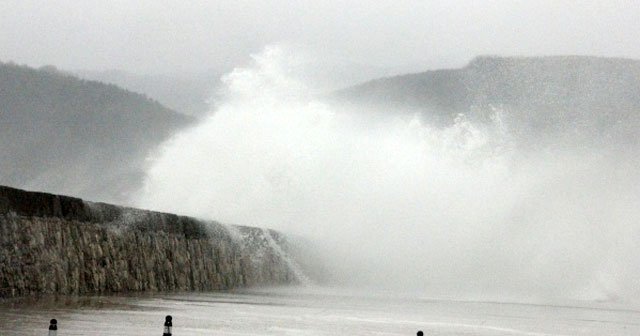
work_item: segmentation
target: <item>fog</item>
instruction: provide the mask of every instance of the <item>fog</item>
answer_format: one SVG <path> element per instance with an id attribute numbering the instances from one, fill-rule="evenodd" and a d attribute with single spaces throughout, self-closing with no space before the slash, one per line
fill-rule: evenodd
<path id="1" fill-rule="evenodd" d="M 118 69 L 138 75 L 225 73 L 220 91 L 211 93 L 211 100 L 197 102 L 212 107 L 197 125 L 180 132 L 148 155 L 143 187 L 130 197 L 135 206 L 217 220 L 228 223 L 274 228 L 304 240 L 323 257 L 329 285 L 411 291 L 434 297 L 540 301 L 562 299 L 640 301 L 640 243 L 640 179 L 637 147 L 603 137 L 572 137 L 571 129 L 551 135 L 539 146 L 524 145 L 499 108 L 494 109 L 489 122 L 479 122 L 461 113 L 450 126 L 432 125 L 408 111 L 328 101 L 326 92 L 379 76 L 463 66 L 476 55 L 589 55 L 640 58 L 640 14 L 637 1 L 416 1 L 253 1 L 70 1 L 0 0 L 0 61 L 39 66 L 51 64 L 68 71 Z M 94 175 L 74 174 L 70 191 Z M 28 187 L 62 179 L 58 174 L 48 174 Z M 636 95 L 631 87 L 620 94 Z M 116 138 L 107 132 L 106 142 Z"/>
<path id="2" fill-rule="evenodd" d="M 522 149 L 497 109 L 489 123 L 474 123 L 461 114 L 451 126 L 434 127 L 403 111 L 370 111 L 358 106 L 329 102 L 312 94 L 314 85 L 292 75 L 288 68 L 300 58 L 295 49 L 272 46 L 254 56 L 249 66 L 239 67 L 223 77 L 224 89 L 219 94 L 219 103 L 200 124 L 174 136 L 149 157 L 149 167 L 143 188 L 135 197 L 137 206 L 174 212 L 231 223 L 275 228 L 304 238 L 320 252 L 329 272 L 329 284 L 409 291 L 417 291 L 425 296 L 540 301 L 559 299 L 604 300 L 638 300 L 640 293 L 637 286 L 640 225 L 637 149 L 606 142 L 578 143 L 560 137 L 547 146 Z"/>
<path id="3" fill-rule="evenodd" d="M 69 1 L 4 0 L 0 2 L 0 59 L 36 66 L 52 64 L 65 69 L 120 69 L 135 73 L 169 73 L 200 72 L 207 69 L 229 70 L 238 65 L 250 62 L 248 55 L 270 44 L 289 44 L 312 53 L 323 52 L 324 58 L 339 63 L 349 63 L 394 69 L 396 73 L 459 66 L 479 54 L 522 55 L 578 54 L 640 58 L 640 45 L 635 41 L 640 27 L 640 13 L 635 0 L 593 1 L 454 1 L 381 0 L 375 1 L 256 1 L 150 1 Z"/>

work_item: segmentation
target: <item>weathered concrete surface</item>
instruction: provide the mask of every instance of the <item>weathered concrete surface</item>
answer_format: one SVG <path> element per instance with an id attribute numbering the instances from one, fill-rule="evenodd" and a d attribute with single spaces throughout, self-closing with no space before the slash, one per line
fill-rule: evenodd
<path id="1" fill-rule="evenodd" d="M 41 294 L 81 294 L 136 291 L 205 290 L 225 289 L 245 286 L 287 284 L 301 280 L 300 275 L 286 253 L 288 248 L 283 236 L 271 230 L 223 225 L 215 222 L 204 222 L 188 217 L 121 207 L 106 204 L 85 202 L 78 198 L 26 191 L 0 186 L 0 297 L 11 297 Z"/>

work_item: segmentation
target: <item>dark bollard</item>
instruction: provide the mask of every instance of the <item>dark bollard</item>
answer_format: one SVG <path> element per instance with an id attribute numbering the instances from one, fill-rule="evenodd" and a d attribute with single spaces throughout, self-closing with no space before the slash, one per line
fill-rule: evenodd
<path id="1" fill-rule="evenodd" d="M 171 330 L 172 328 L 172 316 L 168 315 L 165 318 L 163 336 L 171 336 L 172 334 Z"/>
<path id="2" fill-rule="evenodd" d="M 51 319 L 50 322 L 49 330 L 48 332 L 48 336 L 57 336 L 57 320 L 55 319 Z"/>
<path id="3" fill-rule="evenodd" d="M 423 336 L 424 335 L 422 331 L 418 331 L 417 334 L 417 336 Z"/>

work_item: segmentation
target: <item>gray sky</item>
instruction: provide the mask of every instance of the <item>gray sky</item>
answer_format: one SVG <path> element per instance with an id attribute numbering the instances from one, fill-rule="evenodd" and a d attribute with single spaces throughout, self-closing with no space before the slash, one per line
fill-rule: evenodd
<path id="1" fill-rule="evenodd" d="M 209 68 L 226 68 L 246 61 L 248 54 L 260 51 L 266 44 L 283 43 L 335 58 L 369 65 L 417 70 L 436 67 L 457 66 L 479 54 L 524 55 L 559 54 L 584 54 L 640 58 L 640 1 L 611 0 L 591 1 L 539 0 L 534 1 L 368 0 L 268 0 L 223 0 L 207 1 L 145 0 L 134 1 L 78 0 L 74 1 L 0 0 L 0 60 L 36 65 L 51 64 L 67 69 L 122 69 L 139 73 L 197 71 Z"/>

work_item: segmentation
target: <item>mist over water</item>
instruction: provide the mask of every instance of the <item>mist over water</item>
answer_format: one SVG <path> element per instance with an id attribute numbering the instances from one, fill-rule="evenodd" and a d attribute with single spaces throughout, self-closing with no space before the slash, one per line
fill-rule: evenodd
<path id="1" fill-rule="evenodd" d="M 135 198 L 138 206 L 238 224 L 273 228 L 307 239 L 320 250 L 329 271 L 332 284 L 413 291 L 432 297 L 535 300 L 572 299 L 601 300 L 639 300 L 640 252 L 639 173 L 634 149 L 618 151 L 616 145 L 575 144 L 564 141 L 540 148 L 523 150 L 502 120 L 501 111 L 495 111 L 492 123 L 474 123 L 461 114 L 452 125 L 443 128 L 425 124 L 419 117 L 397 111 L 364 111 L 356 106 L 325 102 L 310 94 L 312 85 L 292 76 L 287 66 L 296 58 L 287 50 L 273 46 L 256 56 L 251 67 L 237 69 L 224 77 L 223 100 L 202 123 L 173 137 L 152 156 L 143 188 Z"/>

